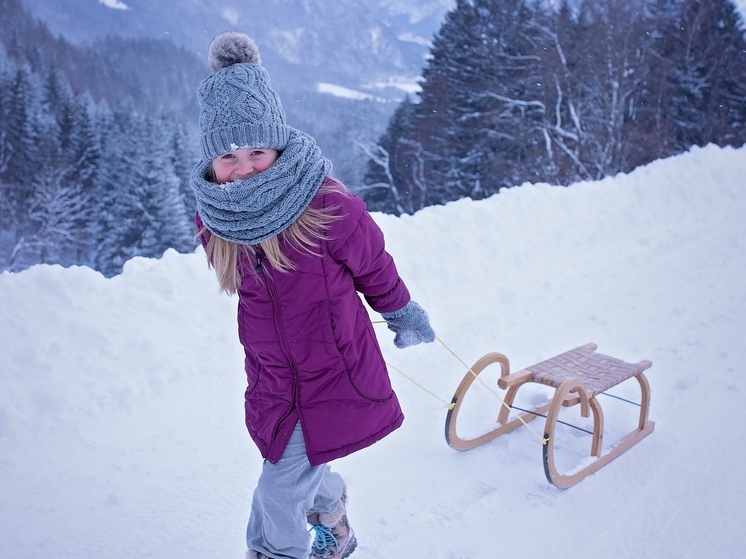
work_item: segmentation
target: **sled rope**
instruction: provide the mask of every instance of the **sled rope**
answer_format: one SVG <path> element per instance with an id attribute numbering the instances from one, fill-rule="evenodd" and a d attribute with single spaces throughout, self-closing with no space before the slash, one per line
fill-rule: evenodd
<path id="1" fill-rule="evenodd" d="M 454 403 L 446 401 L 419 383 L 410 376 L 406 374 L 400 369 L 386 361 L 386 365 L 397 372 L 416 386 L 436 399 L 442 403 L 444 408 L 451 409 L 456 405 Z M 373 320 L 371 324 L 386 324 L 386 320 Z"/>
<path id="2" fill-rule="evenodd" d="M 490 392 L 500 401 L 501 405 L 511 411 L 511 407 L 506 403 L 494 389 L 489 386 L 473 371 L 471 367 L 448 346 L 441 338 L 436 335 L 436 339 L 442 346 L 445 349 L 465 367 L 470 374 L 486 389 Z M 445 408 L 452 409 L 455 407 L 455 402 L 449 402 L 441 398 L 398 368 L 386 362 L 386 365 L 403 376 L 423 391 L 429 394 L 442 403 Z M 548 444 L 548 438 L 540 436 L 520 415 L 516 417 L 536 438 L 542 445 Z M 373 324 L 387 324 L 382 320 L 377 321 L 372 321 Z"/>
<path id="3" fill-rule="evenodd" d="M 456 405 L 443 399 L 416 381 L 411 377 L 406 374 L 401 370 L 395 366 L 387 362 L 386 366 L 394 370 L 414 384 L 418 387 L 438 400 L 442 403 L 444 407 L 448 409 L 451 409 Z"/>
<path id="4" fill-rule="evenodd" d="M 441 345 L 458 360 L 477 381 L 486 389 L 490 392 L 500 401 L 501 405 L 509 410 L 512 409 L 500 396 L 494 389 L 489 386 L 474 372 L 470 366 L 465 363 L 463 359 L 462 359 L 436 335 L 436 338 Z M 535 437 L 542 445 L 546 445 L 549 440 L 547 437 L 540 436 L 520 415 L 515 416 Z M 455 404 L 451 403 L 449 408 L 452 408 Z"/>

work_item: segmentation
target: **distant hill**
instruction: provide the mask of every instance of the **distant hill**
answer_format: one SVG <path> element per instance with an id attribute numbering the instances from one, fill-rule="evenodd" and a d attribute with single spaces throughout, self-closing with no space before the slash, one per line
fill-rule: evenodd
<path id="1" fill-rule="evenodd" d="M 78 0 L 21 0 L 31 16 L 44 22 L 51 32 L 75 44 L 90 45 L 104 37 L 147 38 L 167 39 L 196 55 L 203 64 L 209 40 L 216 34 L 227 29 L 238 29 L 252 35 L 259 43 L 264 64 L 270 73 L 274 88 L 280 93 L 290 124 L 312 134 L 335 165 L 334 172 L 352 187 L 361 183 L 368 159 L 356 145 L 358 138 L 375 141 L 382 134 L 395 107 L 406 93 L 416 90 L 432 37 L 437 31 L 446 12 L 455 5 L 455 0 L 299 0 L 223 0 L 219 2 L 168 0 L 102 0 L 83 3 Z M 173 58 L 173 64 L 183 64 L 183 56 Z M 209 74 L 205 63 L 203 78 Z M 142 79 L 152 79 L 146 72 Z"/>
<path id="2" fill-rule="evenodd" d="M 276 87 L 282 90 L 298 89 L 315 91 L 319 83 L 332 84 L 386 98 L 402 98 L 404 90 L 394 84 L 412 85 L 420 74 L 433 35 L 438 29 L 446 11 L 455 5 L 455 0 L 344 0 L 223 0 L 219 2 L 168 0 L 102 0 L 82 3 L 78 0 L 22 0 L 29 12 L 46 23 L 53 33 L 62 35 L 72 42 L 85 43 L 107 35 L 130 37 L 166 38 L 196 53 L 204 54 L 210 38 L 220 31 L 234 28 L 247 32 L 257 40 Z"/>

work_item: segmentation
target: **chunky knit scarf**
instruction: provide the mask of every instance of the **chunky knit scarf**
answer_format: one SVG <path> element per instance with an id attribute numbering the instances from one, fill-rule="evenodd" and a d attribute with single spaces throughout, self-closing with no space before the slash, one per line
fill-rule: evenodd
<path id="1" fill-rule="evenodd" d="M 256 244 L 280 233 L 293 223 L 310 204 L 325 177 L 331 171 L 332 163 L 322 156 L 319 148 L 311 137 L 293 128 L 288 143 L 277 161 L 265 171 L 246 179 L 220 185 L 206 179 L 211 161 L 202 161 L 194 169 L 191 179 L 191 185 L 196 197 L 197 209 L 204 223 L 212 233 L 226 240 L 243 244 Z"/>

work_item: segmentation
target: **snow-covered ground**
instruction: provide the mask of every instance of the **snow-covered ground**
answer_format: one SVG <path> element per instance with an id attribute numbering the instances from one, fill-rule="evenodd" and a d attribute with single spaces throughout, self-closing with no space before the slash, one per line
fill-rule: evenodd
<path id="1" fill-rule="evenodd" d="M 746 0 L 735 0 L 735 4 L 742 16 L 746 16 Z"/>
<path id="2" fill-rule="evenodd" d="M 464 200 L 399 218 L 375 214 L 415 298 L 428 310 L 440 339 L 469 365 L 491 350 L 507 354 L 515 370 L 588 342 L 598 343 L 599 351 L 630 361 L 651 360 L 653 434 L 611 464 L 568 490 L 555 489 L 544 477 L 540 444 L 526 427 L 464 454 L 450 449 L 444 440 L 445 407 L 466 371 L 440 342 L 398 351 L 387 328 L 378 326 L 387 361 L 435 395 L 393 370 L 391 375 L 407 416 L 404 426 L 379 444 L 333 464 L 349 483 L 351 519 L 361 545 L 352 557 L 363 559 L 492 559 L 496 557 L 613 558 L 729 558 L 741 555 L 746 492 L 741 425 L 746 417 L 746 151 L 709 147 L 650 164 L 628 175 L 570 186 L 524 185 L 479 202 Z M 261 461 L 243 426 L 244 371 L 235 329 L 235 300 L 220 294 L 201 252 L 130 261 L 121 275 L 108 280 L 90 269 L 38 266 L 20 273 L 0 275 L 0 557 L 4 559 L 243 559 L 245 520 Z M 473 401 L 464 407 L 464 433 L 492 428 L 500 404 L 494 395 L 475 384 Z M 606 443 L 635 424 L 636 407 L 606 397 Z M 562 456 L 588 451 L 589 436 L 568 426 L 560 429 Z M 634 400 L 639 391 L 633 380 L 611 391 Z M 579 425 L 588 424 L 573 407 L 565 419 Z M 536 402 L 546 394 L 536 387 L 526 398 Z M 541 418 L 530 425 L 541 431 Z"/>

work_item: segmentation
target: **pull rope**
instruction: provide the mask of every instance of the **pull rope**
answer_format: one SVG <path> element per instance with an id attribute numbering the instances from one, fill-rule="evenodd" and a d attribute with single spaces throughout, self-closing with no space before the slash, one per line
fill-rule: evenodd
<path id="1" fill-rule="evenodd" d="M 387 362 L 386 361 L 386 366 L 394 370 L 421 389 L 435 398 L 441 402 L 445 408 L 449 409 L 453 409 L 456 405 L 454 403 L 446 401 L 416 381 L 411 377 L 404 373 L 403 371 Z"/>
<path id="2" fill-rule="evenodd" d="M 500 396 L 496 391 L 485 383 L 462 358 L 457 355 L 441 338 L 436 335 L 436 339 L 442 346 L 445 349 L 464 366 L 467 370 L 481 385 L 495 396 L 500 401 L 501 405 L 512 411 L 512 409 Z M 445 408 L 452 409 L 455 407 L 455 403 L 444 400 L 406 374 L 398 368 L 386 362 L 386 365 L 403 376 L 423 391 L 429 394 L 442 403 Z M 548 444 L 548 438 L 541 436 L 519 415 L 515 416 L 535 437 L 542 445 Z M 373 324 L 386 324 L 383 319 L 378 321 L 372 321 Z"/>
<path id="3" fill-rule="evenodd" d="M 442 403 L 444 408 L 451 409 L 456 405 L 454 403 L 446 401 L 419 383 L 410 376 L 406 374 L 400 369 L 386 361 L 386 365 L 397 372 L 416 386 L 436 399 Z M 386 324 L 386 320 L 376 320 L 374 321 L 370 321 L 374 324 Z"/>
<path id="4" fill-rule="evenodd" d="M 495 396 L 500 401 L 501 405 L 510 411 L 513 408 L 507 404 L 504 400 L 493 388 L 489 386 L 474 372 L 472 368 L 468 365 L 436 335 L 436 338 L 441 345 L 454 356 L 481 385 Z M 540 436 L 519 414 L 516 417 L 534 436 L 542 445 L 546 445 L 548 442 L 548 437 Z M 456 404 L 452 404 L 452 407 Z"/>

